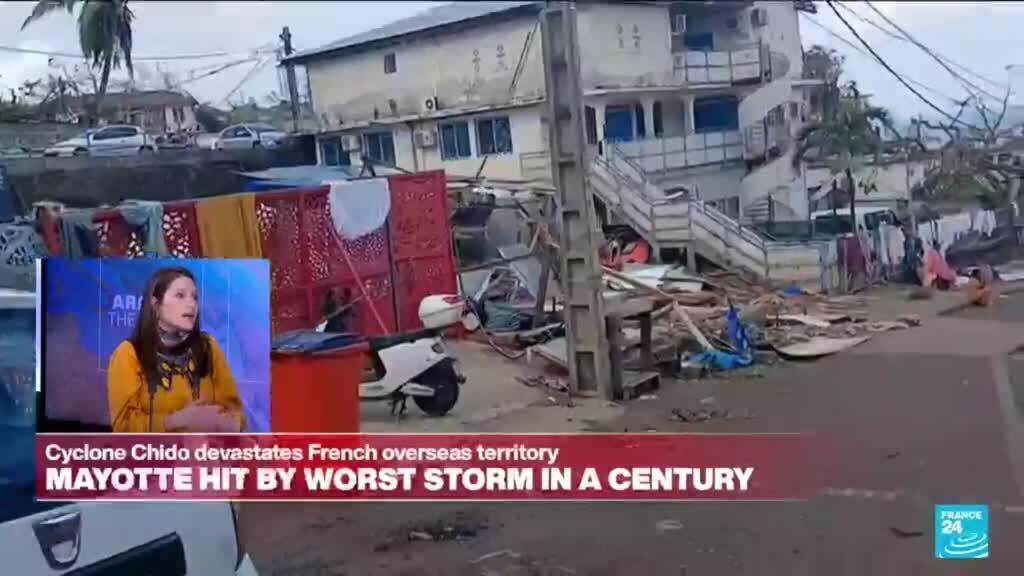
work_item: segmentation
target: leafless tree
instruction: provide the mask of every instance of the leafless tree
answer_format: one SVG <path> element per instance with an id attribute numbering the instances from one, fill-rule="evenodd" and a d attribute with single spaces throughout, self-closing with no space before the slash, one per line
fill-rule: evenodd
<path id="1" fill-rule="evenodd" d="M 974 106 L 982 120 L 985 130 L 983 142 L 987 146 L 993 146 L 1001 135 L 1000 128 L 1006 116 L 1008 106 L 1008 102 L 1011 94 L 1009 85 L 1000 106 L 998 114 L 988 106 L 982 98 L 976 96 L 974 99 Z"/>

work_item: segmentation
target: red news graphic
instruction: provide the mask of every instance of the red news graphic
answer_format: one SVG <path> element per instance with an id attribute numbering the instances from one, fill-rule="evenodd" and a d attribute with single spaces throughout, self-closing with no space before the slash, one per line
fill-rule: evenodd
<path id="1" fill-rule="evenodd" d="M 37 497 L 48 500 L 185 499 L 228 500 L 464 500 L 565 499 L 598 500 L 655 499 L 736 500 L 799 499 L 812 496 L 823 486 L 828 450 L 815 437 L 799 435 L 588 434 L 582 435 L 531 434 L 474 435 L 470 434 L 208 435 L 135 435 L 41 434 L 37 436 Z"/>

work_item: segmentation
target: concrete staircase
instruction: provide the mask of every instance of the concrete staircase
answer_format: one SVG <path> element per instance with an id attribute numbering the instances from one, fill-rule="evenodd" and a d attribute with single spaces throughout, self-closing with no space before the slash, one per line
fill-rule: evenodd
<path id="1" fill-rule="evenodd" d="M 593 192 L 619 220 L 629 225 L 655 248 L 655 254 L 662 248 L 687 248 L 724 267 L 742 270 L 765 280 L 795 283 L 818 290 L 831 286 L 836 262 L 834 250 L 825 242 L 790 242 L 768 241 L 756 232 L 702 201 L 689 199 L 683 194 L 667 196 L 662 189 L 648 180 L 643 170 L 610 145 L 605 147 L 605 155 L 593 157 L 588 170 L 588 182 Z"/>
<path id="2" fill-rule="evenodd" d="M 768 220 L 769 195 L 775 200 L 776 219 L 788 219 L 799 220 L 807 217 L 806 213 L 797 212 L 793 207 L 802 205 L 799 196 L 805 194 L 801 171 L 793 167 L 794 148 L 790 142 L 781 142 L 783 153 L 759 166 L 743 177 L 741 181 L 741 197 L 740 201 L 742 222 L 760 222 Z"/>
<path id="3" fill-rule="evenodd" d="M 768 197 L 763 197 L 745 208 L 742 221 L 745 223 L 757 223 L 768 222 L 771 218 L 772 207 Z M 776 202 L 774 206 L 774 220 L 779 221 L 791 221 L 803 219 L 797 214 L 786 204 L 782 202 Z"/>
<path id="4" fill-rule="evenodd" d="M 793 124 L 791 119 L 784 121 L 777 117 L 774 125 L 765 121 L 772 111 L 782 107 L 785 117 L 789 113 L 787 104 L 793 100 L 793 81 L 785 76 L 790 64 L 783 54 L 771 53 L 771 79 L 761 85 L 739 103 L 738 113 L 741 131 L 744 137 L 745 157 L 750 158 L 769 155 L 770 150 L 778 154 L 743 177 L 741 184 L 740 211 L 744 221 L 755 222 L 762 218 L 767 219 L 767 198 L 770 194 L 775 200 L 777 212 L 788 213 L 795 213 L 799 219 L 807 215 L 795 212 L 792 207 L 801 205 L 800 199 L 791 195 L 804 194 L 800 179 L 802 173 L 792 165 L 794 144 L 792 134 Z"/>

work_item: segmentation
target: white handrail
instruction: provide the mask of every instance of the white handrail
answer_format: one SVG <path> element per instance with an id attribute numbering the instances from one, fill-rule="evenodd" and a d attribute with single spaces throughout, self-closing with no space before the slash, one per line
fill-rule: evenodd
<path id="1" fill-rule="evenodd" d="M 628 157 L 612 142 L 604 141 L 604 147 L 608 162 L 606 162 L 622 175 L 628 178 L 633 178 L 637 184 L 644 188 L 649 182 L 643 168 Z M 620 162 L 626 166 L 632 174 L 626 174 L 615 163 Z"/>
<path id="2" fill-rule="evenodd" d="M 781 271 L 793 268 L 787 262 L 793 258 L 795 248 L 805 253 L 814 252 L 820 276 L 824 277 L 830 264 L 819 261 L 817 247 L 804 243 L 768 241 L 754 230 L 731 218 L 713 206 L 702 201 L 685 199 L 671 200 L 650 198 L 647 193 L 646 180 L 633 179 L 625 174 L 623 167 L 630 168 L 629 164 L 614 162 L 615 147 L 608 147 L 605 157 L 594 157 L 591 175 L 595 192 L 614 204 L 616 209 L 644 238 L 656 243 L 659 235 L 659 217 L 655 207 L 667 204 L 685 204 L 686 208 L 684 212 L 665 213 L 660 217 L 670 219 L 674 239 L 679 239 L 680 225 L 686 232 L 686 237 L 703 251 L 710 252 L 709 256 L 720 258 L 723 264 L 740 267 L 765 278 L 789 280 L 786 276 L 777 276 Z M 806 272 L 799 276 L 803 282 L 808 278 Z M 795 265 L 799 269 L 807 263 Z"/>

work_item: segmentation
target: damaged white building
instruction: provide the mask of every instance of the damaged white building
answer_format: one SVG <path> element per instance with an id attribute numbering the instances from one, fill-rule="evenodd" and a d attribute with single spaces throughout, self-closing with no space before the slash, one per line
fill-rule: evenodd
<path id="1" fill-rule="evenodd" d="M 728 2 L 576 3 L 587 142 L 595 162 L 590 184 L 610 220 L 626 221 L 656 248 L 694 248 L 709 258 L 771 276 L 770 247 L 739 223 L 766 219 L 770 204 L 775 220 L 805 220 L 809 213 L 807 170 L 792 161 L 795 136 L 802 125 L 813 120 L 812 93 L 822 80 L 804 78 L 799 11 L 814 9 L 809 1 L 738 1 Z M 411 170 L 443 169 L 457 175 L 533 179 L 550 177 L 539 14 L 544 2 L 461 2 L 444 5 L 371 31 L 290 56 L 286 62 L 304 66 L 320 130 L 317 136 L 321 164 L 353 165 L 365 157 Z M 805 262 L 785 266 L 820 266 L 816 250 Z"/>

